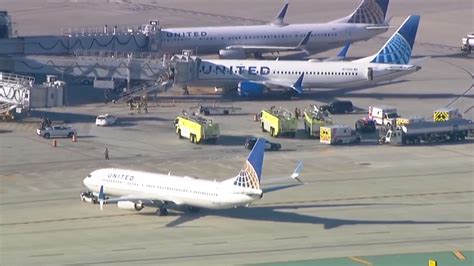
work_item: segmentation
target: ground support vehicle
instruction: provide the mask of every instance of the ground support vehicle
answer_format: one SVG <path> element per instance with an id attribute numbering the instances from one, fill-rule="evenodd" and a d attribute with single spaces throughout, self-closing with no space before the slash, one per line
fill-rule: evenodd
<path id="1" fill-rule="evenodd" d="M 76 135 L 77 135 L 77 131 L 73 128 L 68 126 L 62 125 L 53 125 L 53 126 L 42 128 L 38 128 L 36 132 L 36 134 L 45 138 L 58 137 L 66 137 L 71 138 Z"/>
<path id="2" fill-rule="evenodd" d="M 470 54 L 472 51 L 474 47 L 474 33 L 469 33 L 471 34 L 467 34 L 467 37 L 463 37 L 461 40 L 462 45 L 461 46 L 461 50 L 462 52 Z"/>
<path id="3" fill-rule="evenodd" d="M 272 137 L 286 136 L 295 137 L 298 126 L 298 121 L 291 112 L 285 109 L 280 107 L 276 107 L 272 106 L 271 108 L 262 110 L 260 116 L 261 126 L 262 132 L 269 132 Z"/>
<path id="4" fill-rule="evenodd" d="M 433 120 L 437 122 L 441 121 L 445 121 L 453 119 L 458 119 L 462 118 L 462 116 L 457 108 L 444 108 L 436 110 L 433 113 Z"/>
<path id="5" fill-rule="evenodd" d="M 199 105 L 192 114 L 199 115 L 228 115 L 232 113 L 234 113 L 241 110 L 243 108 L 238 107 L 228 106 L 221 106 L 211 105 L 209 106 Z"/>
<path id="6" fill-rule="evenodd" d="M 455 119 L 451 120 L 438 122 L 434 121 L 427 121 L 410 124 L 398 127 L 394 129 L 389 129 L 385 135 L 380 138 L 379 142 L 380 144 L 387 143 L 395 145 L 418 144 L 422 142 L 432 143 L 435 142 L 445 142 L 449 141 L 454 142 L 459 140 L 463 140 L 467 137 L 469 133 L 474 131 L 474 124 L 471 120 L 461 119 Z"/>
<path id="7" fill-rule="evenodd" d="M 355 123 L 355 128 L 357 132 L 364 133 L 372 133 L 376 132 L 376 124 L 374 120 L 368 118 L 368 117 L 358 119 Z"/>
<path id="8" fill-rule="evenodd" d="M 361 136 L 353 130 L 352 130 L 350 126 L 340 125 L 331 125 L 327 126 L 321 127 L 320 138 L 320 142 L 324 144 L 339 145 L 346 144 L 361 143 Z"/>
<path id="9" fill-rule="evenodd" d="M 313 105 L 313 109 L 311 110 L 305 110 L 304 113 L 304 128 L 309 137 L 312 137 L 319 138 L 320 134 L 320 127 L 322 126 L 331 125 L 332 123 L 332 119 L 327 111 L 321 111 L 317 106 Z"/>
<path id="10" fill-rule="evenodd" d="M 384 107 L 370 106 L 369 109 L 368 118 L 375 121 L 377 125 L 384 125 L 389 127 L 397 125 L 396 124 L 396 120 L 399 116 L 396 108 L 388 107 Z"/>
<path id="11" fill-rule="evenodd" d="M 205 142 L 212 143 L 216 143 L 220 132 L 219 128 L 219 124 L 215 123 L 210 119 L 200 116 L 189 116 L 184 114 L 182 115 L 178 115 L 174 121 L 175 125 L 176 133 L 179 138 L 188 138 L 191 143 L 201 143 Z"/>
<path id="12" fill-rule="evenodd" d="M 93 204 L 97 204 L 98 202 L 98 197 L 93 194 L 92 192 L 88 191 L 86 192 L 82 192 L 80 195 L 81 200 L 84 202 L 92 203 Z"/>

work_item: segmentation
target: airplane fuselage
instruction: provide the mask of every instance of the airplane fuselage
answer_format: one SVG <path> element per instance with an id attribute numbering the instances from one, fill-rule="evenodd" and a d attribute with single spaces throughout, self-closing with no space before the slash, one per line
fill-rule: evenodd
<path id="1" fill-rule="evenodd" d="M 283 26 L 265 25 L 243 26 L 203 27 L 181 28 L 173 28 L 163 29 L 161 33 L 161 48 L 163 52 L 172 53 L 179 53 L 184 49 L 193 49 L 198 55 L 205 54 L 214 54 L 229 46 L 238 45 L 284 46 L 291 47 L 295 46 L 304 38 L 307 33 L 311 31 L 312 33 L 306 48 L 309 52 L 316 53 L 343 46 L 346 42 L 354 42 L 363 40 L 367 40 L 386 31 L 388 29 L 365 29 L 370 24 L 340 23 L 330 22 L 322 24 L 296 24 Z"/>
<path id="2" fill-rule="evenodd" d="M 275 83 L 280 83 L 293 84 L 303 72 L 304 73 L 303 88 L 333 88 L 350 87 L 362 85 L 369 85 L 384 81 L 390 80 L 419 70 L 419 67 L 411 65 L 402 65 L 378 64 L 360 60 L 343 62 L 279 61 L 247 60 L 200 60 L 198 67 L 197 79 L 191 82 L 189 85 L 196 86 L 213 86 L 227 88 L 236 88 L 239 82 L 244 80 L 270 84 Z"/>
<path id="3" fill-rule="evenodd" d="M 129 196 L 137 195 L 141 198 L 161 203 L 171 202 L 178 205 L 186 205 L 197 207 L 212 209 L 223 209 L 246 205 L 261 198 L 262 194 L 261 190 L 232 186 L 224 182 L 197 179 L 190 177 L 183 177 L 150 173 L 146 172 L 122 169 L 100 169 L 93 172 L 83 180 L 84 185 L 92 192 L 98 193 L 102 185 L 104 189 L 104 193 L 111 196 Z"/>

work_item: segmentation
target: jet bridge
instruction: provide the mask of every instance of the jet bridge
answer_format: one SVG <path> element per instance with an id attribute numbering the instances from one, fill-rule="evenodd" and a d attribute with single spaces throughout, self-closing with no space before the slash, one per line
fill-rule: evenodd
<path id="1" fill-rule="evenodd" d="M 185 87 L 187 86 L 187 84 L 197 79 L 197 75 L 201 59 L 192 55 L 192 50 L 183 50 L 183 53 L 180 55 L 175 55 L 171 58 L 170 63 L 170 67 L 171 77 L 174 81 L 174 84 Z"/>
<path id="2" fill-rule="evenodd" d="M 43 107 L 54 107 L 63 105 L 65 83 L 61 81 L 58 81 L 56 76 L 50 75 L 47 76 L 47 81 L 40 85 L 35 85 L 35 81 L 34 77 L 20 75 L 0 72 L 0 112 L 3 119 L 13 119 L 16 115 L 24 113 L 30 110 L 30 108 Z"/>
<path id="3" fill-rule="evenodd" d="M 161 47 L 161 28 L 158 20 L 150 20 L 148 24 L 144 24 L 139 26 L 125 25 L 105 26 L 93 26 L 78 28 L 70 28 L 57 35 L 45 36 L 26 36 L 19 38 L 13 38 L 12 26 L 6 27 L 7 15 L 3 16 L 0 11 L 0 55 L 72 55 L 78 50 L 85 50 L 126 52 L 137 52 L 141 51 L 158 52 Z"/>

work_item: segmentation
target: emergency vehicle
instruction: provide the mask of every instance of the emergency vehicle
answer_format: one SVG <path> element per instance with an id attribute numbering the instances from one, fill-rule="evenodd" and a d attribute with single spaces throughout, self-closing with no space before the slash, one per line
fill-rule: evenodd
<path id="1" fill-rule="evenodd" d="M 319 138 L 320 134 L 320 128 L 321 126 L 330 125 L 332 124 L 332 119 L 327 111 L 323 111 L 317 106 L 312 104 L 311 109 L 307 110 L 304 111 L 304 124 L 305 132 L 309 135 L 307 136 L 312 137 Z"/>
<path id="2" fill-rule="evenodd" d="M 320 143 L 327 144 L 337 145 L 357 143 L 361 143 L 361 136 L 349 126 L 341 125 L 330 125 L 321 127 L 320 132 Z"/>
<path id="3" fill-rule="evenodd" d="M 176 133 L 180 139 L 183 138 L 188 138 L 191 143 L 204 143 L 202 142 L 216 143 L 220 133 L 219 128 L 219 124 L 215 123 L 210 119 L 205 118 L 201 116 L 189 116 L 185 114 L 177 116 L 174 122 L 176 131 Z"/>
<path id="4" fill-rule="evenodd" d="M 457 108 L 444 108 L 436 110 L 433 113 L 433 120 L 437 122 L 443 121 L 447 121 L 453 119 L 458 119 L 462 118 L 462 116 Z"/>
<path id="5" fill-rule="evenodd" d="M 276 137 L 286 135 L 291 137 L 295 137 L 298 126 L 298 121 L 293 115 L 290 111 L 281 107 L 276 107 L 272 106 L 271 108 L 262 110 L 260 116 L 261 126 L 262 132 L 269 132 L 272 137 Z"/>
<path id="6" fill-rule="evenodd" d="M 396 120 L 399 116 L 396 108 L 388 107 L 382 107 L 370 106 L 368 115 L 369 119 L 373 120 L 375 121 L 377 125 L 385 125 L 389 127 L 393 126 L 391 125 L 396 125 Z"/>

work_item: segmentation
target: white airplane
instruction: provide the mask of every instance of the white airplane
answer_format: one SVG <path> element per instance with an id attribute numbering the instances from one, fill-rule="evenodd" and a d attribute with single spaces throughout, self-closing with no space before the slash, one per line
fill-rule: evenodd
<path id="1" fill-rule="evenodd" d="M 93 194 L 97 195 L 101 210 L 105 203 L 117 203 L 119 208 L 141 211 L 145 206 L 157 207 L 156 214 L 162 216 L 168 213 L 167 208 L 174 207 L 187 206 L 189 211 L 195 211 L 200 208 L 215 209 L 224 209 L 242 206 L 247 206 L 253 202 L 262 198 L 264 192 L 274 191 L 294 186 L 297 184 L 262 188 L 260 183 L 262 172 L 265 144 L 265 139 L 259 137 L 242 168 L 237 176 L 221 182 L 208 180 L 202 180 L 191 177 L 184 177 L 144 172 L 125 169 L 116 169 L 110 168 L 93 171 L 82 182 Z M 290 177 L 302 183 L 298 178 L 300 172 L 302 168 L 302 162 L 300 162 Z M 117 198 L 109 198 L 109 196 L 117 196 Z M 82 193 L 91 195 L 91 193 Z"/>
<path id="2" fill-rule="evenodd" d="M 316 62 L 312 60 L 306 61 L 286 61 L 278 60 L 274 61 L 262 60 L 212 60 L 200 59 L 196 60 L 196 77 L 186 85 L 237 89 L 240 96 L 251 97 L 258 97 L 272 89 L 282 89 L 290 95 L 301 94 L 304 88 L 335 88 L 373 85 L 379 82 L 388 81 L 418 71 L 421 67 L 410 63 L 411 53 L 419 24 L 420 16 L 409 16 L 377 53 L 371 56 L 352 61 L 342 61 Z M 339 54 L 343 57 L 347 47 Z"/>
<path id="3" fill-rule="evenodd" d="M 288 51 L 303 51 L 309 54 L 320 52 L 343 46 L 348 42 L 367 40 L 386 31 L 390 27 L 385 19 L 388 7 L 389 0 L 362 0 L 356 10 L 347 16 L 327 23 L 315 24 L 285 24 L 284 19 L 288 6 L 287 2 L 274 21 L 265 25 L 239 26 L 172 28 L 161 29 L 161 51 L 166 53 L 175 54 L 187 49 L 194 50 L 198 55 L 219 53 L 221 59 L 245 59 L 250 53 L 260 58 L 263 53 L 268 53 Z M 309 41 L 301 46 L 301 42 L 309 31 L 311 32 Z"/>

